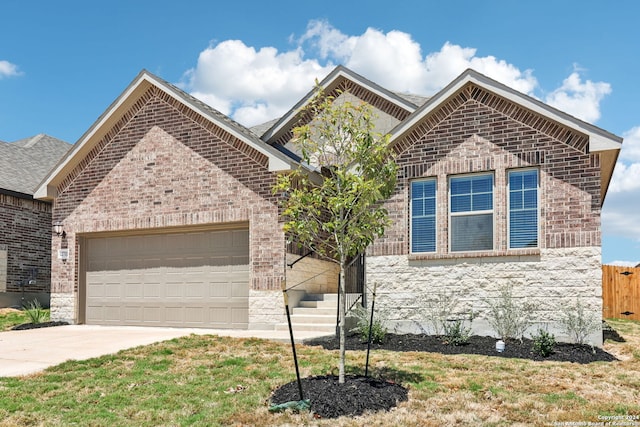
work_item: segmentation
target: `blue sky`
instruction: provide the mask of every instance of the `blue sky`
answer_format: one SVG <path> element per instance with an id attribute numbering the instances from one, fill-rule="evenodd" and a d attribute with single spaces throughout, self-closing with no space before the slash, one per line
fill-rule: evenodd
<path id="1" fill-rule="evenodd" d="M 603 263 L 636 264 L 640 262 L 640 119 L 637 105 L 640 93 L 636 75 L 640 66 L 640 5 L 633 1 L 553 1 L 519 2 L 510 0 L 482 1 L 368 1 L 365 6 L 360 2 L 332 1 L 315 2 L 293 1 L 248 2 L 112 0 L 108 2 L 4 0 L 0 12 L 0 140 L 13 141 L 42 132 L 75 143 L 143 68 L 178 85 L 244 124 L 251 125 L 281 115 L 311 88 L 314 78 L 322 78 L 334 65 L 343 64 L 389 89 L 431 95 L 469 66 L 626 139 L 603 210 Z"/>

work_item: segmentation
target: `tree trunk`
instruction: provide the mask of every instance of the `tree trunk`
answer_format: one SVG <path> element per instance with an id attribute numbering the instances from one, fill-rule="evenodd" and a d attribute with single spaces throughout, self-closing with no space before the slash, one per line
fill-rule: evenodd
<path id="1" fill-rule="evenodd" d="M 341 384 L 345 382 L 345 358 L 346 336 L 345 330 L 346 324 L 346 294 L 345 271 L 346 262 L 341 259 L 340 267 L 339 294 L 339 337 L 339 343 L 340 347 L 339 354 L 339 383 Z"/>

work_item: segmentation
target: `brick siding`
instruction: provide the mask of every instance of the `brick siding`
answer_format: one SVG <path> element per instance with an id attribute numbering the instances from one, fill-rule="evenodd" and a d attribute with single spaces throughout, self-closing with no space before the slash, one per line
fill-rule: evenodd
<path id="1" fill-rule="evenodd" d="M 600 172 L 598 155 L 586 153 L 588 138 L 470 84 L 428 116 L 394 145 L 399 166 L 398 183 L 393 197 L 385 203 L 393 223 L 383 239 L 378 239 L 370 251 L 370 255 L 400 255 L 409 253 L 409 184 L 412 179 L 437 176 L 437 253 L 426 257 L 449 257 L 448 250 L 448 177 L 457 174 L 491 171 L 495 173 L 494 212 L 494 251 L 473 254 L 473 256 L 526 255 L 536 252 L 531 250 L 507 251 L 506 171 L 513 168 L 538 167 L 540 171 L 540 248 L 559 248 L 600 246 Z"/>
<path id="2" fill-rule="evenodd" d="M 49 203 L 4 194 L 0 194 L 0 245 L 7 255 L 6 291 L 13 292 L 18 292 L 22 291 L 21 283 L 26 283 L 33 269 L 37 269 L 36 282 L 30 285 L 26 284 L 24 290 L 28 292 L 50 292 L 51 252 L 50 251 L 52 234 L 51 207 Z"/>
<path id="3" fill-rule="evenodd" d="M 152 87 L 124 115 L 59 186 L 59 195 L 54 203 L 54 220 L 64 222 L 66 241 L 54 236 L 53 251 L 63 246 L 70 249 L 69 262 L 54 260 L 52 275 L 53 293 L 68 293 L 78 291 L 78 235 L 86 233 L 159 229 L 190 226 L 210 226 L 223 223 L 249 224 L 250 234 L 251 287 L 255 290 L 279 289 L 283 274 L 284 238 L 278 216 L 277 198 L 271 192 L 276 176 L 268 170 L 266 157 L 156 88 Z"/>

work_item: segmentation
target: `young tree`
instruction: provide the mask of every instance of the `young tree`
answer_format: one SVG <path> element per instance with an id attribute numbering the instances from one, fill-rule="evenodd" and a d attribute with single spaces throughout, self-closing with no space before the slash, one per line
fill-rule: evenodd
<path id="1" fill-rule="evenodd" d="M 289 174 L 280 176 L 274 191 L 288 195 L 283 203 L 284 229 L 289 238 L 340 266 L 340 314 L 339 335 L 340 343 L 339 382 L 344 383 L 345 367 L 345 322 L 346 312 L 345 269 L 350 259 L 366 250 L 376 237 L 382 236 L 389 221 L 387 212 L 381 202 L 390 197 L 395 187 L 397 168 L 388 145 L 388 136 L 375 133 L 372 107 L 365 103 L 345 101 L 328 95 L 318 86 L 313 100 L 302 113 L 312 118 L 310 122 L 294 129 L 294 142 L 308 168 L 296 170 Z M 321 174 L 313 173 L 308 169 L 314 169 Z"/>

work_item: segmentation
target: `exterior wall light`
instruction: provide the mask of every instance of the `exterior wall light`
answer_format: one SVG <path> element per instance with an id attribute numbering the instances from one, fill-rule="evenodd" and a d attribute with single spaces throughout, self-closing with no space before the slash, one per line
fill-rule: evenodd
<path id="1" fill-rule="evenodd" d="M 62 236 L 62 238 L 65 238 L 66 237 L 66 233 L 63 228 L 63 224 L 60 222 L 58 221 L 53 224 L 53 230 L 56 234 L 58 236 Z"/>

